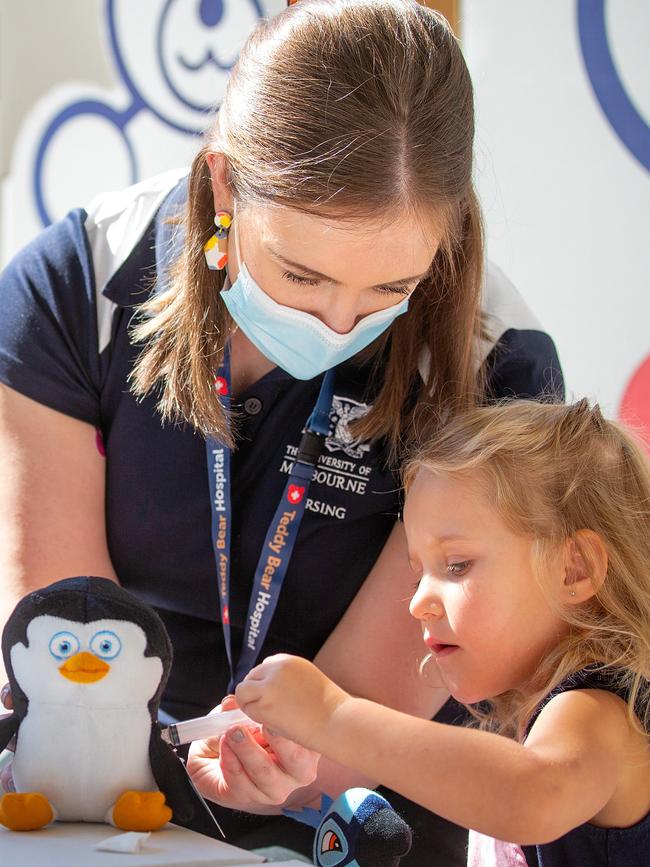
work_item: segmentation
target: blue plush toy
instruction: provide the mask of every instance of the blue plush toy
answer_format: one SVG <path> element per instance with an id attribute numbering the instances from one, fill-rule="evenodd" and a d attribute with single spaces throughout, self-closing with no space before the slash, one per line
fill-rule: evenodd
<path id="1" fill-rule="evenodd" d="M 298 812 L 284 811 L 285 815 L 316 828 L 313 855 L 313 862 L 320 867 L 397 867 L 401 859 L 411 849 L 412 833 L 410 828 L 391 806 L 387 800 L 375 792 L 364 788 L 355 788 L 346 791 L 335 800 L 323 794 L 320 811 L 308 808 Z"/>

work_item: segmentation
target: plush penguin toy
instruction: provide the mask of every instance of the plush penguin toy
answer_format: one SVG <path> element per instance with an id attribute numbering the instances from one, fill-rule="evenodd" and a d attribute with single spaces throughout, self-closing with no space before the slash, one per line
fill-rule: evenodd
<path id="1" fill-rule="evenodd" d="M 316 828 L 313 851 L 313 863 L 319 867 L 398 867 L 402 857 L 409 852 L 412 842 L 412 831 L 408 825 L 391 806 L 385 798 L 374 791 L 363 788 L 354 788 L 346 791 L 335 800 L 326 795 L 322 796 L 320 810 L 309 808 L 298 811 L 282 811 L 285 815 Z"/>
<path id="2" fill-rule="evenodd" d="M 170 640 L 158 614 L 115 583 L 104 578 L 78 577 L 61 580 L 22 599 L 8 620 L 2 636 L 2 651 L 13 695 L 14 714 L 0 721 L 0 749 L 4 749 L 12 736 L 17 735 L 13 771 L 16 793 L 6 794 L 0 799 L 0 823 L 13 830 L 36 830 L 55 820 L 107 822 L 127 831 L 153 831 L 171 821 L 214 835 L 214 821 L 172 748 L 162 741 L 157 716 L 159 701 L 171 667 L 172 651 Z"/>

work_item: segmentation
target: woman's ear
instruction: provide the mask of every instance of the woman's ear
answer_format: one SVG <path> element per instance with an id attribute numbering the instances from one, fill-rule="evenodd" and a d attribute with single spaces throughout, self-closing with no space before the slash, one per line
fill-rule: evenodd
<path id="1" fill-rule="evenodd" d="M 210 172 L 214 201 L 214 208 L 215 212 L 222 210 L 232 212 L 233 202 L 232 193 L 229 184 L 229 170 L 227 158 L 223 153 L 211 152 L 206 153 L 206 161 Z"/>
<path id="2" fill-rule="evenodd" d="M 565 601 L 569 604 L 580 604 L 591 598 L 601 587 L 605 579 L 608 566 L 608 555 L 602 537 L 594 531 L 587 529 L 579 529 L 573 536 L 566 540 L 565 547 L 565 562 L 564 593 Z"/>

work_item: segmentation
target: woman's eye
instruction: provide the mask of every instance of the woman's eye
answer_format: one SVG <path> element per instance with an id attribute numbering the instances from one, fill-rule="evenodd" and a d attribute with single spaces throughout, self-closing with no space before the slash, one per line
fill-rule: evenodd
<path id="1" fill-rule="evenodd" d="M 403 286 L 384 286 L 382 287 L 376 287 L 376 291 L 382 294 L 397 294 L 402 296 L 406 296 L 411 293 L 411 289 L 407 287 Z"/>
<path id="2" fill-rule="evenodd" d="M 456 576 L 461 576 L 465 574 L 471 565 L 471 561 L 467 560 L 463 561 L 460 561 L 447 564 L 446 571 L 450 574 Z"/>
<path id="3" fill-rule="evenodd" d="M 301 276 L 289 271 L 284 271 L 281 276 L 291 282 L 303 285 L 314 286 L 319 284 L 321 280 Z M 411 288 L 404 286 L 381 286 L 376 288 L 375 291 L 381 294 L 391 294 L 395 295 L 406 296 L 411 293 Z"/>
<path id="4" fill-rule="evenodd" d="M 320 282 L 317 279 L 302 277 L 286 270 L 282 275 L 282 276 L 289 281 L 303 285 L 309 285 L 311 286 L 316 285 Z"/>

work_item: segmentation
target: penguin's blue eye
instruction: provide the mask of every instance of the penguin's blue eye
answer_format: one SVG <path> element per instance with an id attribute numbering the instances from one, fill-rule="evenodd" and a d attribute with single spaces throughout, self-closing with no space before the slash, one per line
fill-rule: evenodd
<path id="1" fill-rule="evenodd" d="M 90 641 L 90 650 L 97 656 L 103 659 L 113 659 L 120 653 L 122 646 L 120 639 L 114 632 L 107 630 L 97 632 Z"/>
<path id="2" fill-rule="evenodd" d="M 51 654 L 57 659 L 67 659 L 74 655 L 79 651 L 80 645 L 79 639 L 71 632 L 62 631 L 57 633 L 50 639 L 49 649 Z"/>

